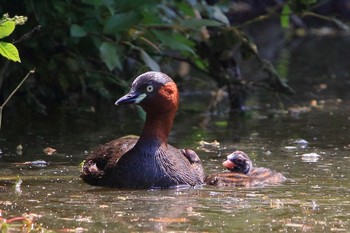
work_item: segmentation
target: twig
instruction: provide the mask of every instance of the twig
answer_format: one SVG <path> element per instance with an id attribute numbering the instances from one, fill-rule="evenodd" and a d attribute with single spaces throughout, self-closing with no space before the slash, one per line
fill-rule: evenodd
<path id="1" fill-rule="evenodd" d="M 301 15 L 301 17 L 309 16 L 317 18 L 333 23 L 339 28 L 345 31 L 349 31 L 350 30 L 349 26 L 339 20 L 335 19 L 337 18 L 333 18 L 326 16 L 322 15 L 312 12 L 303 12 Z"/>
<path id="2" fill-rule="evenodd" d="M 33 68 L 33 69 L 29 71 L 25 77 L 23 79 L 11 93 L 6 99 L 0 107 L 0 131 L 1 129 L 2 117 L 2 113 L 3 109 L 8 102 L 21 86 L 30 75 L 30 74 L 35 73 L 35 68 Z"/>
<path id="3" fill-rule="evenodd" d="M 41 29 L 41 25 L 37 25 L 39 26 L 34 27 L 30 32 L 26 33 L 23 35 L 18 39 L 13 42 L 13 44 L 16 44 L 22 41 L 27 39 L 35 32 L 40 30 Z"/>

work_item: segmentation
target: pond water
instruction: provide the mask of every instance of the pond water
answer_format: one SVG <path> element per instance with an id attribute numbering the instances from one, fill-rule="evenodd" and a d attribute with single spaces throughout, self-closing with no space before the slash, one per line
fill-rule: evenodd
<path id="1" fill-rule="evenodd" d="M 137 134 L 142 126 L 135 108 L 110 106 L 110 110 L 100 110 L 96 113 L 82 113 L 73 115 L 55 114 L 51 118 L 23 116 L 23 119 L 11 118 L 4 123 L 0 139 L 1 156 L 0 161 L 0 211 L 2 217 L 9 219 L 27 214 L 38 217 L 33 227 L 60 232 L 272 232 L 348 232 L 350 228 L 350 142 L 349 130 L 350 124 L 350 106 L 348 101 L 329 101 L 307 112 L 293 115 L 277 111 L 252 110 L 244 115 L 229 118 L 227 114 L 211 116 L 200 111 L 195 111 L 187 103 L 203 106 L 203 99 L 185 97 L 181 101 L 182 106 L 177 116 L 169 142 L 178 147 L 187 147 L 194 148 L 202 159 L 207 174 L 224 171 L 221 164 L 227 154 L 235 149 L 240 149 L 248 153 L 256 165 L 271 168 L 284 174 L 289 179 L 286 183 L 277 186 L 250 188 L 218 188 L 211 186 L 162 190 L 121 190 L 93 187 L 83 183 L 79 178 L 79 163 L 84 159 L 86 151 L 102 143 L 126 134 Z M 221 143 L 219 147 L 202 147 L 198 142 L 202 140 L 209 142 L 216 140 Z M 25 161 L 46 160 L 48 165 L 36 166 L 25 163 Z M 57 153 L 48 156 L 42 152 L 45 147 L 57 148 Z M 15 224 L 10 226 L 12 232 L 21 232 L 21 228 Z M 303 154 L 315 153 L 320 156 L 308 157 Z M 22 150 L 16 150 L 17 145 L 22 145 Z"/>
<path id="2" fill-rule="evenodd" d="M 115 107 L 113 99 L 105 109 L 98 109 L 95 113 L 87 111 L 57 112 L 45 117 L 27 113 L 25 108 L 21 114 L 12 117 L 6 108 L 0 139 L 0 224 L 4 218 L 13 223 L 9 224 L 10 232 L 23 232 L 21 221 L 13 221 L 24 214 L 35 219 L 34 229 L 58 232 L 272 232 L 350 232 L 350 130 L 349 59 L 349 36 L 345 35 L 336 41 L 333 37 L 315 40 L 303 39 L 295 43 L 290 55 L 289 82 L 298 92 L 290 99 L 306 101 L 317 98 L 317 104 L 303 104 L 307 107 L 290 109 L 290 114 L 280 110 L 267 110 L 263 108 L 254 108 L 242 115 L 230 117 L 227 113 L 212 115 L 204 113 L 209 101 L 208 96 L 182 95 L 180 108 L 168 143 L 180 148 L 188 147 L 195 149 L 202 160 L 207 175 L 224 171 L 221 165 L 227 154 L 236 149 L 242 150 L 249 154 L 256 166 L 263 166 L 281 172 L 288 178 L 287 182 L 277 186 L 249 188 L 221 188 L 205 185 L 201 187 L 160 190 L 121 190 L 88 186 L 79 179 L 79 163 L 86 157 L 86 152 L 98 145 L 127 134 L 139 134 L 143 124 L 136 109 L 128 106 Z M 219 141 L 220 147 L 200 146 L 201 140 L 209 142 Z M 57 148 L 57 153 L 47 156 L 43 151 L 47 147 Z M 31 161 L 45 161 L 49 164 L 27 164 Z M 326 101 L 322 102 L 322 93 Z M 253 101 L 249 106 L 256 106 Z"/>

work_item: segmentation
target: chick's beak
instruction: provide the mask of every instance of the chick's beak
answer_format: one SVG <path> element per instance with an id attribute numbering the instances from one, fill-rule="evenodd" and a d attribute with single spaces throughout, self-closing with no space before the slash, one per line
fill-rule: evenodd
<path id="1" fill-rule="evenodd" d="M 226 168 L 228 169 L 232 169 L 237 166 L 236 165 L 236 164 L 229 160 L 225 160 L 227 161 L 224 161 L 222 165 Z"/>
<path id="2" fill-rule="evenodd" d="M 144 93 L 139 93 L 132 91 L 130 92 L 119 99 L 115 102 L 115 105 L 119 105 L 134 104 L 139 104 L 147 95 Z"/>

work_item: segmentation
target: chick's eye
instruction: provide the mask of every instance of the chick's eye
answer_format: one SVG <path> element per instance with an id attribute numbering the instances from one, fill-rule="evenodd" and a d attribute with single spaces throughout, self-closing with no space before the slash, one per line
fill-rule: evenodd
<path id="1" fill-rule="evenodd" d="M 146 88 L 147 92 L 152 92 L 154 89 L 152 85 L 148 85 Z"/>
<path id="2" fill-rule="evenodd" d="M 242 163 L 244 161 L 241 159 L 237 159 L 237 163 Z"/>

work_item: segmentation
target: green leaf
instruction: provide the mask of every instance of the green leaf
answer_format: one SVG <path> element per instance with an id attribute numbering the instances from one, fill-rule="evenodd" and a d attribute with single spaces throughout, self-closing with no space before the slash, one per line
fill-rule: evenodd
<path id="1" fill-rule="evenodd" d="M 158 0 L 146 0 L 148 1 L 142 0 L 120 0 L 116 1 L 114 0 L 117 9 L 121 11 L 120 12 L 130 11 L 134 11 L 134 10 L 138 11 L 141 8 L 145 7 L 146 5 L 150 5 L 159 4 L 160 1 Z"/>
<path id="2" fill-rule="evenodd" d="M 281 27 L 284 28 L 289 28 L 290 22 L 290 16 L 292 12 L 288 4 L 285 4 L 283 7 L 281 14 L 280 21 L 281 23 Z"/>
<path id="3" fill-rule="evenodd" d="M 65 3 L 62 1 L 53 1 L 53 5 L 54 11 L 62 14 L 66 13 L 67 7 L 66 3 Z"/>
<path id="4" fill-rule="evenodd" d="M 122 65 L 119 57 L 118 50 L 115 44 L 114 44 L 107 42 L 103 42 L 100 47 L 100 54 L 101 58 L 111 72 L 116 67 L 121 70 L 122 70 Z"/>
<path id="5" fill-rule="evenodd" d="M 210 18 L 212 18 L 220 22 L 221 22 L 226 25 L 230 25 L 229 19 L 227 17 L 221 8 L 217 6 L 212 6 L 211 8 L 210 6 L 209 12 L 208 12 L 210 16 Z"/>
<path id="6" fill-rule="evenodd" d="M 180 11 L 182 11 L 184 14 L 185 15 L 189 17 L 195 17 L 195 11 L 194 11 L 192 6 L 190 5 L 188 1 L 180 1 L 177 5 Z"/>
<path id="7" fill-rule="evenodd" d="M 155 14 L 154 12 L 148 11 L 147 12 L 146 10 L 141 12 L 142 16 L 142 24 L 145 25 L 159 24 L 161 23 L 161 19 L 160 19 L 159 15 Z"/>
<path id="8" fill-rule="evenodd" d="M 190 41 L 184 37 L 180 35 L 167 34 L 167 33 L 159 31 L 154 30 L 152 31 L 159 40 L 166 46 L 172 49 L 181 51 L 185 51 L 195 54 L 194 50 L 186 43 L 190 43 Z"/>
<path id="9" fill-rule="evenodd" d="M 106 22 L 104 27 L 103 30 L 104 33 L 110 33 L 112 34 L 123 31 L 128 30 L 129 28 L 137 23 L 139 19 L 138 15 L 134 12 L 129 12 L 125 13 L 117 14 L 109 18 L 110 19 Z"/>
<path id="10" fill-rule="evenodd" d="M 145 63 L 146 64 L 154 71 L 160 71 L 160 67 L 158 63 L 143 50 L 141 48 L 140 53 L 140 55 L 142 59 Z"/>
<path id="11" fill-rule="evenodd" d="M 181 21 L 181 26 L 188 28 L 197 29 L 202 26 L 220 26 L 223 24 L 219 22 L 214 20 L 206 19 L 201 19 L 189 18 L 191 19 L 186 19 Z"/>
<path id="12" fill-rule="evenodd" d="M 74 24 L 73 24 L 70 29 L 70 33 L 72 37 L 84 37 L 88 34 L 87 33 L 81 26 Z"/>
<path id="13" fill-rule="evenodd" d="M 198 69 L 200 69 L 204 71 L 205 71 L 208 69 L 208 65 L 207 62 L 201 59 L 194 59 L 194 63 Z"/>
<path id="14" fill-rule="evenodd" d="M 0 42 L 0 54 L 6 58 L 13 61 L 17 62 L 21 62 L 19 55 L 19 53 L 17 49 L 13 44 L 5 42 Z"/>
<path id="15" fill-rule="evenodd" d="M 14 30 L 15 28 L 15 22 L 13 21 L 7 21 L 5 22 L 0 24 L 0 39 L 10 35 Z"/>
<path id="16" fill-rule="evenodd" d="M 91 5 L 100 6 L 104 5 L 104 0 L 84 0 L 81 2 Z"/>

